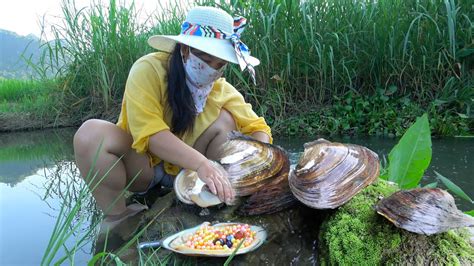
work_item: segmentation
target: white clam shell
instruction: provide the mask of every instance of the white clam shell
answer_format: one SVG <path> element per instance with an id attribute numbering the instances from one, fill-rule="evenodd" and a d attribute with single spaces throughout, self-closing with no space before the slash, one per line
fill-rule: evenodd
<path id="1" fill-rule="evenodd" d="M 174 181 L 174 189 L 176 193 L 177 198 L 182 202 L 188 204 L 195 204 L 203 208 L 216 205 L 222 203 L 218 197 L 211 192 L 209 190 L 206 185 L 198 176 L 197 172 L 187 169 L 183 169 L 176 177 Z M 210 162 L 221 168 L 216 162 L 212 161 Z"/>

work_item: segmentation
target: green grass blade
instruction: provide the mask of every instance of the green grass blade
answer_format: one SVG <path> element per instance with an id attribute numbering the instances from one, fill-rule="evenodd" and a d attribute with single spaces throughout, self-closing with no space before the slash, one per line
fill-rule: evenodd
<path id="1" fill-rule="evenodd" d="M 462 189 L 447 178 L 439 173 L 435 171 L 434 171 L 437 177 L 448 189 L 461 198 L 462 198 L 472 203 L 474 203 L 473 201 Z"/>
<path id="2" fill-rule="evenodd" d="M 242 239 L 242 240 L 236 248 L 232 253 L 227 259 L 224 264 L 224 266 L 228 266 L 231 262 L 238 251 L 244 242 L 245 241 L 245 237 L 243 238 Z"/>
<path id="3" fill-rule="evenodd" d="M 422 188 L 436 188 L 438 184 L 438 182 L 433 182 L 431 183 L 426 185 Z"/>

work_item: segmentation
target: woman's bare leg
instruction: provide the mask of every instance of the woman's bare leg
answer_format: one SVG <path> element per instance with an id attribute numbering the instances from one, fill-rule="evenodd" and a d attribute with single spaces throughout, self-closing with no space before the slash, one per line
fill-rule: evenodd
<path id="1" fill-rule="evenodd" d="M 104 213 L 106 217 L 117 218 L 131 212 L 137 212 L 141 210 L 136 206 L 127 208 L 125 204 L 125 198 L 120 195 L 126 186 L 138 174 L 134 182 L 130 185 L 129 190 L 134 191 L 145 191 L 152 180 L 154 173 L 153 169 L 149 164 L 147 156 L 142 154 L 138 154 L 131 148 L 132 138 L 129 134 L 114 124 L 106 121 L 93 119 L 86 121 L 78 130 L 74 137 L 74 147 L 76 162 L 82 177 L 86 178 L 93 164 L 95 156 L 102 142 L 91 177 L 97 174 L 93 182 L 89 185 L 91 189 L 95 186 L 100 179 L 108 172 L 107 176 L 99 183 L 92 193 L 99 207 Z"/>
<path id="2" fill-rule="evenodd" d="M 230 113 L 226 109 L 221 109 L 219 116 L 199 137 L 194 144 L 194 148 L 206 156 L 208 159 L 217 160 L 223 144 L 227 139 L 228 135 L 231 131 L 236 130 L 235 121 Z"/>
<path id="3" fill-rule="evenodd" d="M 125 198 L 120 195 L 129 182 L 139 173 L 133 184 L 128 189 L 132 191 L 145 191 L 148 187 L 154 174 L 153 168 L 149 166 L 149 162 L 146 155 L 137 154 L 131 147 L 132 142 L 132 138 L 129 134 L 110 122 L 99 120 L 87 120 L 79 129 L 74 137 L 74 146 L 76 162 L 83 178 L 86 178 L 93 163 L 94 158 L 102 141 L 102 146 L 99 152 L 92 174 L 97 173 L 95 181 L 90 184 L 91 188 L 100 180 L 105 173 L 109 172 L 107 176 L 97 186 L 92 193 L 100 209 L 109 217 L 121 216 L 128 209 L 125 205 Z M 228 133 L 236 129 L 234 120 L 231 114 L 223 108 L 221 113 L 215 122 L 209 126 L 197 140 L 194 147 L 210 159 L 218 159 L 219 152 L 223 143 L 226 141 Z M 115 201 L 117 202 L 112 206 L 110 205 Z M 115 167 L 111 168 L 115 163 Z"/>

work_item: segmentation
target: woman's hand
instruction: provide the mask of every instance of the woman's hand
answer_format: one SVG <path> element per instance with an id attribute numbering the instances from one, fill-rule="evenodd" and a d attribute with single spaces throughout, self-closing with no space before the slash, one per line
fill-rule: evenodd
<path id="1" fill-rule="evenodd" d="M 203 155 L 198 151 L 183 142 L 168 130 L 163 130 L 151 136 L 149 142 L 149 148 L 152 153 L 164 160 L 173 164 L 179 165 L 183 168 L 195 170 L 198 174 L 198 177 L 209 187 L 210 191 L 218 196 L 221 201 L 228 204 L 232 203 L 235 197 L 235 192 L 232 188 L 225 172 L 223 173 L 217 168 Z"/>
<path id="2" fill-rule="evenodd" d="M 199 166 L 196 170 L 199 178 L 209 187 L 210 191 L 218 196 L 221 201 L 227 204 L 231 204 L 234 200 L 235 196 L 235 192 L 230 183 L 227 176 L 227 172 L 222 173 L 219 169 L 214 166 L 210 161 L 206 159 Z"/>

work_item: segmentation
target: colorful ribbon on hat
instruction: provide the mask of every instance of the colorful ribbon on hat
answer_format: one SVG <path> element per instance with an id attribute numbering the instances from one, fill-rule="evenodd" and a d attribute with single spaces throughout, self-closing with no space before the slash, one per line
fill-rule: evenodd
<path id="1" fill-rule="evenodd" d="M 251 75 L 254 84 L 256 83 L 254 66 L 250 62 L 250 52 L 248 47 L 240 40 L 240 36 L 244 29 L 246 25 L 246 18 L 241 17 L 234 18 L 233 30 L 232 34 L 228 33 L 214 27 L 205 25 L 193 24 L 185 21 L 181 26 L 181 34 L 185 35 L 189 35 L 221 39 L 226 39 L 230 40 L 235 50 L 239 65 L 243 72 L 246 68 Z"/>

